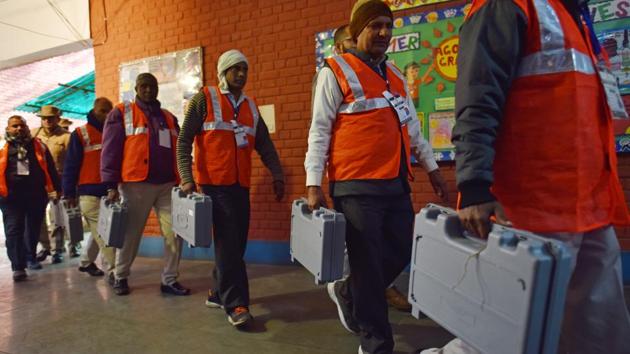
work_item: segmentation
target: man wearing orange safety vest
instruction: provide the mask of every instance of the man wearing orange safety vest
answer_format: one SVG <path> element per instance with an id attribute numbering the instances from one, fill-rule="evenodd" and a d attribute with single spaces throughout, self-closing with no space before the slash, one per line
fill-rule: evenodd
<path id="1" fill-rule="evenodd" d="M 113 285 L 115 262 L 115 248 L 107 247 L 97 231 L 100 202 L 100 198 L 107 195 L 107 186 L 101 182 L 100 167 L 102 144 L 102 135 L 103 125 L 108 114 L 113 108 L 111 101 L 103 96 L 94 100 L 93 109 L 87 114 L 87 124 L 76 128 L 71 135 L 69 148 L 66 156 L 62 181 L 64 197 L 70 207 L 74 207 L 79 203 L 81 212 L 91 233 L 87 241 L 87 247 L 83 250 L 80 261 L 79 271 L 86 272 L 92 276 L 101 276 L 105 274 L 95 263 L 99 250 L 103 258 L 103 263 L 106 267 L 109 282 Z"/>
<path id="2" fill-rule="evenodd" d="M 30 135 L 25 119 L 20 116 L 13 116 L 9 118 L 5 137 L 6 143 L 0 150 L 0 209 L 2 213 L 7 251 L 13 273 L 13 281 L 24 281 L 27 276 L 26 270 L 27 258 L 35 259 L 35 251 L 46 209 L 49 198 L 57 202 L 61 189 L 58 176 L 53 159 L 49 151 L 43 143 Z"/>
<path id="3" fill-rule="evenodd" d="M 559 353 L 584 354 L 602 353 L 613 354 L 630 353 L 630 319 L 624 301 L 619 244 L 612 225 L 628 225 L 629 217 L 617 172 L 617 161 L 611 120 L 613 115 L 624 115 L 615 80 L 610 83 L 605 61 L 601 58 L 599 44 L 594 36 L 588 8 L 584 0 L 482 0 L 474 2 L 461 30 L 456 93 L 457 120 L 453 132 L 453 142 L 456 148 L 457 185 L 461 194 L 460 219 L 466 228 L 485 239 L 491 227 L 489 217 L 495 215 L 497 222 L 528 230 L 565 242 L 573 254 L 573 273 L 568 289 Z M 478 353 L 462 340 L 453 340 L 445 348 L 426 350 L 422 353 Z"/>
<path id="4" fill-rule="evenodd" d="M 350 50 L 356 50 L 356 43 L 350 34 L 349 29 L 349 25 L 346 24 L 339 27 L 335 30 L 333 35 L 334 41 L 334 55 L 340 55 L 344 54 Z M 388 304 L 393 307 L 401 311 L 410 312 L 411 310 L 411 306 L 407 300 L 407 296 L 399 291 L 393 283 L 385 289 L 385 296 Z M 349 275 L 350 270 L 347 253 L 344 258 L 344 269 L 343 273 L 345 278 Z M 317 75 L 315 75 L 313 81 L 313 86 L 315 86 L 317 81 Z M 314 94 L 315 90 L 312 91 Z"/>
<path id="5" fill-rule="evenodd" d="M 127 280 L 130 274 L 130 268 L 137 254 L 145 225 L 152 207 L 155 210 L 164 240 L 164 255 L 165 265 L 163 270 L 160 289 L 162 293 L 176 295 L 189 295 L 191 291 L 177 282 L 182 240 L 173 234 L 171 222 L 171 189 L 179 182 L 175 161 L 177 136 L 179 128 L 176 117 L 162 107 L 157 99 L 158 91 L 158 81 L 151 73 L 143 73 L 137 76 L 135 85 L 136 101 L 120 103 L 108 115 L 103 131 L 100 173 L 102 182 L 108 185 L 108 197 L 110 201 L 121 199 L 127 204 L 128 212 L 123 246 L 116 254 L 115 280 L 113 288 L 117 295 L 126 295 L 130 292 Z"/>
<path id="6" fill-rule="evenodd" d="M 396 66 L 388 62 L 385 54 L 392 36 L 393 16 L 388 6 L 380 0 L 360 0 L 353 7 L 349 30 L 357 45 L 356 50 L 327 59 L 326 64 L 317 75 L 313 98 L 313 114 L 305 163 L 308 204 L 312 210 L 326 203 L 321 187 L 322 179 L 326 167 L 335 209 L 346 216 L 346 246 L 348 251 L 351 274 L 347 279 L 328 284 L 329 295 L 337 306 L 342 325 L 349 331 L 360 334 L 360 353 L 392 353 L 394 343 L 384 291 L 409 263 L 412 245 L 414 214 L 408 181 L 414 179 L 410 159 L 411 153 L 427 172 L 434 189 L 443 199 L 447 199 L 446 183 L 441 176 L 430 146 L 421 136 L 419 120 L 407 91 L 404 77 Z"/>
<path id="7" fill-rule="evenodd" d="M 213 202 L 213 230 L 215 253 L 214 283 L 205 305 L 212 308 L 223 308 L 231 325 L 238 327 L 245 326 L 252 318 L 249 309 L 249 288 L 244 257 L 248 237 L 250 204 L 249 195 L 253 150 L 257 151 L 263 163 L 271 171 L 273 191 L 278 202 L 284 196 L 284 176 L 277 153 L 254 99 L 245 95 L 243 90 L 247 81 L 249 65 L 246 57 L 239 50 L 229 50 L 220 56 L 217 64 L 218 86 L 206 87 L 192 99 L 179 135 L 177 157 L 179 171 L 182 177 L 182 190 L 188 194 L 196 190 L 195 183 L 201 187 L 201 192 L 210 196 Z M 191 160 L 191 151 L 194 142 L 194 165 Z"/>

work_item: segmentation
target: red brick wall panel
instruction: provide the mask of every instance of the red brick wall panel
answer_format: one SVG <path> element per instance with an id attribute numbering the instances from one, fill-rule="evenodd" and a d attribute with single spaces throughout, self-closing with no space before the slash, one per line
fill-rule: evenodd
<path id="1" fill-rule="evenodd" d="M 106 38 L 102 1 L 90 0 L 92 34 L 95 45 L 97 94 L 109 97 L 116 101 L 118 96 L 118 68 L 120 63 L 197 46 L 203 46 L 204 76 L 205 85 L 216 84 L 216 64 L 219 55 L 227 49 L 238 48 L 250 59 L 250 74 L 246 90 L 249 95 L 256 97 L 258 104 L 275 104 L 276 132 L 272 137 L 279 153 L 286 176 L 286 193 L 284 201 L 277 203 L 273 194 L 271 177 L 255 153 L 253 159 L 251 198 L 251 239 L 288 241 L 290 222 L 290 202 L 305 194 L 305 174 L 303 166 L 310 120 L 311 83 L 315 70 L 315 33 L 337 27 L 347 22 L 354 0 L 310 0 L 298 2 L 291 0 L 212 1 L 192 0 L 169 1 L 111 0 L 106 2 L 108 23 Z M 416 179 L 411 185 L 414 207 L 417 211 L 428 202 L 438 202 L 426 175 L 420 167 L 414 167 Z M 443 163 L 441 168 L 450 188 L 449 196 L 453 207 L 456 199 L 453 163 Z M 630 156 L 619 157 L 620 177 L 630 196 Z M 618 229 L 621 242 L 626 248 L 630 248 L 630 229 Z M 146 234 L 159 234 L 159 227 L 153 216 L 145 229 Z M 442 4 L 424 7 L 429 10 L 451 5 Z M 399 12 L 395 16 L 408 15 L 418 9 Z"/>

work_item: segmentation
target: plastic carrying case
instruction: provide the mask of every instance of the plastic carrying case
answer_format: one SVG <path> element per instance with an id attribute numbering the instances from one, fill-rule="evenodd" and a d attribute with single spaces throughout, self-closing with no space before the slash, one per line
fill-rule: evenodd
<path id="1" fill-rule="evenodd" d="M 571 273 L 571 253 L 562 242 L 541 237 L 529 232 L 494 225 L 487 241 L 467 236 L 454 210 L 429 204 L 416 215 L 409 290 L 409 301 L 412 306 L 412 315 L 418 319 L 420 310 L 453 334 L 483 353 L 492 354 L 499 353 L 556 354 L 563 315 L 566 291 Z"/>
<path id="2" fill-rule="evenodd" d="M 123 248 L 127 219 L 127 206 L 124 201 L 116 202 L 109 202 L 106 197 L 102 197 L 100 202 L 99 215 L 97 227 L 97 231 L 104 241 L 107 246 L 118 248 Z"/>
<path id="3" fill-rule="evenodd" d="M 319 284 L 340 279 L 343 275 L 345 242 L 345 218 L 343 214 L 330 209 L 320 208 L 311 212 L 308 207 L 306 200 L 302 198 L 294 201 L 292 205 L 290 245 L 290 251 L 292 262 L 298 261 L 311 273 L 315 276 L 315 282 Z"/>
<path id="4" fill-rule="evenodd" d="M 192 193 L 187 195 L 178 187 L 174 187 L 171 192 L 172 214 L 172 228 L 175 234 L 179 235 L 183 239 L 190 245 L 196 247 L 210 247 L 212 243 L 212 232 L 213 218 L 212 201 L 210 197 L 206 195 L 198 193 Z"/>
<path id="5" fill-rule="evenodd" d="M 84 232 L 83 228 L 83 224 L 81 211 L 78 205 L 74 208 L 70 208 L 67 203 L 67 200 L 62 200 L 57 204 L 61 204 L 63 225 L 64 226 L 72 244 L 76 244 L 82 241 Z"/>

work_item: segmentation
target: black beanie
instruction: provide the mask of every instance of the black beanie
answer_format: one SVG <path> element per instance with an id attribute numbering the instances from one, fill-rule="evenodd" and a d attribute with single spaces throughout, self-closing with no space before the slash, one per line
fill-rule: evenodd
<path id="1" fill-rule="evenodd" d="M 352 38 L 356 40 L 361 31 L 365 28 L 370 21 L 380 16 L 385 16 L 389 17 L 393 20 L 393 15 L 388 5 L 380 0 L 359 0 L 354 6 L 352 10 L 351 19 L 349 25 L 349 31 Z"/>

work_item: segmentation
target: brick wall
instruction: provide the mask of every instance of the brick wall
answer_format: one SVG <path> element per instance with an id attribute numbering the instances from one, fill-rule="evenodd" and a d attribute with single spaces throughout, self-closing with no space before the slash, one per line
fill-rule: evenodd
<path id="1" fill-rule="evenodd" d="M 258 157 L 254 155 L 251 195 L 252 205 L 250 238 L 261 240 L 289 240 L 290 201 L 304 195 L 305 174 L 303 166 L 309 124 L 311 84 L 315 66 L 314 34 L 347 23 L 354 0 L 308 0 L 304 1 L 286 0 L 191 0 L 169 1 L 112 0 L 105 2 L 108 22 L 106 31 L 102 1 L 91 1 L 91 15 L 92 35 L 95 45 L 97 94 L 107 96 L 115 100 L 118 96 L 118 65 L 123 62 L 197 46 L 203 46 L 205 84 L 215 84 L 217 58 L 224 50 L 239 48 L 250 60 L 250 75 L 246 89 L 247 93 L 257 98 L 259 104 L 275 104 L 277 132 L 272 137 L 278 150 L 287 177 L 287 195 L 282 203 L 275 202 L 271 187 L 271 177 L 263 167 Z M 417 179 L 412 185 L 415 210 L 429 202 L 437 202 L 425 173 L 418 167 L 415 171 Z M 451 189 L 451 201 L 455 201 L 454 168 L 450 162 L 440 165 Z M 146 234 L 159 234 L 159 229 L 154 221 L 147 224 Z M 630 190 L 630 158 L 621 158 L 620 163 L 627 165 L 627 182 Z M 402 17 L 415 10 L 406 10 L 395 14 Z M 452 5 L 443 4 L 426 7 L 430 9 Z"/>

